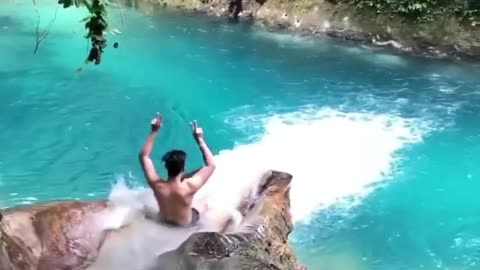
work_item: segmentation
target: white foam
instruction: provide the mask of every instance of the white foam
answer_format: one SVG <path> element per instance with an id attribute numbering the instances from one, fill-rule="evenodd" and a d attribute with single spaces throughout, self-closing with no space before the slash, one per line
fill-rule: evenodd
<path id="1" fill-rule="evenodd" d="M 98 228 L 93 230 L 95 231 L 112 229 L 116 231 L 110 234 L 100 250 L 98 257 L 93 264 L 89 266 L 88 270 L 141 270 L 150 269 L 149 265 L 153 264 L 157 259 L 158 255 L 175 249 L 194 232 L 209 229 L 192 227 L 190 228 L 172 228 L 145 217 L 158 212 L 158 207 L 154 199 L 153 194 L 150 189 L 143 187 L 137 187 L 129 188 L 126 183 L 124 177 L 117 177 L 119 182 L 115 183 L 109 196 L 109 207 L 98 213 L 93 216 L 92 223 L 89 228 Z"/>
<path id="2" fill-rule="evenodd" d="M 459 87 L 451 87 L 444 85 L 442 85 L 438 87 L 438 90 L 443 93 L 447 94 L 451 94 L 455 92 Z"/>
<path id="3" fill-rule="evenodd" d="M 207 199 L 210 207 L 234 210 L 242 196 L 245 196 L 266 171 L 273 169 L 287 172 L 293 175 L 291 194 L 292 214 L 294 221 L 307 220 L 314 212 L 353 196 L 357 200 L 349 201 L 347 205 L 353 205 L 373 190 L 372 184 L 387 180 L 394 172 L 396 161 L 401 157 L 395 153 L 408 145 L 420 142 L 425 134 L 430 131 L 428 124 L 419 119 L 406 119 L 395 115 L 363 113 L 345 113 L 329 108 L 306 110 L 289 114 L 232 119 L 228 123 L 236 125 L 240 129 L 261 123 L 265 131 L 255 142 L 239 145 L 229 150 L 222 150 L 216 157 L 217 168 L 210 181 L 196 194 L 196 199 Z M 145 188 L 128 189 L 122 180 L 113 189 L 109 199 L 117 205 L 128 205 L 134 208 L 150 211 L 158 211 L 158 207 L 150 190 Z"/>
<path id="4" fill-rule="evenodd" d="M 349 46 L 341 44 L 331 44 L 325 39 L 291 33 L 280 33 L 267 31 L 263 29 L 260 29 L 252 32 L 253 37 L 263 39 L 270 40 L 276 43 L 283 48 L 296 48 L 311 49 L 313 48 L 318 51 L 324 51 L 333 47 L 358 59 L 382 67 L 404 67 L 408 65 L 408 63 L 403 57 L 385 52 L 383 53 L 378 52 L 379 48 L 364 46 Z M 328 25 L 324 27 L 328 29 Z"/>
<path id="5" fill-rule="evenodd" d="M 379 53 L 377 48 L 365 47 L 347 46 L 341 45 L 337 47 L 339 47 L 342 51 L 347 53 L 355 57 L 360 60 L 379 66 L 386 67 L 405 67 L 409 63 L 405 59 L 400 56 L 392 54 L 384 53 Z"/>
<path id="6" fill-rule="evenodd" d="M 262 29 L 257 30 L 252 32 L 253 37 L 256 38 L 270 40 L 278 44 L 281 48 L 322 48 L 322 44 L 320 39 L 316 39 L 312 37 L 299 35 L 300 34 L 289 33 L 285 33 L 273 32 Z"/>
<path id="7" fill-rule="evenodd" d="M 225 150 L 216 155 L 217 169 L 204 192 L 214 194 L 215 205 L 237 199 L 235 191 L 247 188 L 251 179 L 256 179 L 264 170 L 273 169 L 289 172 L 294 176 L 292 184 L 291 197 L 292 214 L 295 221 L 304 220 L 317 210 L 327 207 L 352 194 L 360 198 L 372 191 L 371 184 L 384 180 L 393 173 L 394 164 L 398 157 L 394 153 L 409 144 L 420 142 L 429 129 L 420 119 L 405 119 L 394 115 L 359 113 L 344 113 L 328 108 L 261 118 L 266 133 L 256 142 L 238 146 L 231 150 Z M 243 120 L 235 122 L 240 128 L 254 124 Z"/>

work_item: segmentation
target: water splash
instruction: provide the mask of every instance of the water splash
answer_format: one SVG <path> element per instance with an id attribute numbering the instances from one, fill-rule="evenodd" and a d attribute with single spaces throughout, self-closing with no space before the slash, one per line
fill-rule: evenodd
<path id="1" fill-rule="evenodd" d="M 224 150 L 216 157 L 218 168 L 209 184 L 209 189 L 223 194 L 222 200 L 232 196 L 226 191 L 244 189 L 250 179 L 254 178 L 263 171 L 273 169 L 289 172 L 294 176 L 291 192 L 293 217 L 295 221 L 306 221 L 313 213 L 340 201 L 344 198 L 354 196 L 355 201 L 349 201 L 348 205 L 354 205 L 374 189 L 373 184 L 386 180 L 395 172 L 395 165 L 400 157 L 396 152 L 411 144 L 418 143 L 431 129 L 428 123 L 419 119 L 406 119 L 395 115 L 366 113 L 346 113 L 328 108 L 269 116 L 263 116 L 256 120 L 263 124 L 265 132 L 256 142 L 240 145 L 230 150 Z M 241 119 L 237 121 L 230 119 L 230 122 L 240 128 L 256 124 L 249 120 Z"/>
<path id="2" fill-rule="evenodd" d="M 222 151 L 216 156 L 217 168 L 211 179 L 196 195 L 196 199 L 207 200 L 210 208 L 222 208 L 234 212 L 240 200 L 252 192 L 252 188 L 265 172 L 271 169 L 286 171 L 294 176 L 291 192 L 293 217 L 295 221 L 306 220 L 315 212 L 347 198 L 357 198 L 347 203 L 352 206 L 371 192 L 377 183 L 387 180 L 395 171 L 395 165 L 400 157 L 396 152 L 411 144 L 418 143 L 431 130 L 428 124 L 418 119 L 406 119 L 395 115 L 364 113 L 345 113 L 329 108 L 317 110 L 308 110 L 300 112 L 254 118 L 250 118 L 250 122 L 243 119 L 239 122 L 229 121 L 241 128 L 245 125 L 251 125 L 253 120 L 263 123 L 264 133 L 255 142 L 239 145 L 232 149 Z M 126 206 L 142 211 L 158 212 L 158 207 L 151 191 L 145 187 L 128 188 L 124 179 L 119 179 L 109 197 L 109 201 L 118 206 Z"/>
<path id="3" fill-rule="evenodd" d="M 206 199 L 212 208 L 234 211 L 240 199 L 252 192 L 251 188 L 270 169 L 282 170 L 294 175 L 291 190 L 291 208 L 294 221 L 306 221 L 314 213 L 341 201 L 347 197 L 355 197 L 346 204 L 346 208 L 359 202 L 375 188 L 374 184 L 387 180 L 389 175 L 395 173 L 395 165 L 399 158 L 397 152 L 410 144 L 418 143 L 431 130 L 419 119 L 406 119 L 395 115 L 363 113 L 344 113 L 330 108 L 286 114 L 261 117 L 255 120 L 263 123 L 265 132 L 259 139 L 251 143 L 240 145 L 232 149 L 222 151 L 216 156 L 217 168 L 211 179 L 199 192 L 196 199 Z M 117 229 L 128 223 L 130 225 L 106 243 L 97 262 L 90 269 L 135 269 L 145 269 L 159 254 L 176 248 L 194 231 L 161 226 L 150 220 L 138 218 L 146 212 L 156 213 L 158 208 L 152 193 L 148 188 L 142 187 L 129 188 L 122 177 L 113 187 L 108 200 L 112 206 L 108 215 L 104 215 L 103 227 Z M 248 123 L 242 122 L 239 127 Z"/>

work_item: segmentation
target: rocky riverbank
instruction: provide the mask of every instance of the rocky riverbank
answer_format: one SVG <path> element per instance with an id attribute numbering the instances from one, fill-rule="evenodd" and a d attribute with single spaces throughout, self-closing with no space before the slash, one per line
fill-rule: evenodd
<path id="1" fill-rule="evenodd" d="M 377 15 L 376 13 L 364 10 L 360 11 L 341 4 L 332 4 L 323 0 L 298 0 L 294 1 L 278 0 L 233 0 L 229 2 L 224 0 L 126 0 L 127 5 L 150 9 L 154 6 L 158 7 L 179 9 L 189 12 L 200 12 L 215 16 L 224 16 L 233 20 L 238 13 L 238 20 L 252 20 L 274 31 L 294 31 L 309 35 L 326 36 L 389 48 L 394 51 L 431 57 L 460 59 L 480 61 L 480 21 L 471 20 L 466 23 L 462 23 L 454 17 L 448 17 L 428 23 L 411 23 L 398 16 Z"/>

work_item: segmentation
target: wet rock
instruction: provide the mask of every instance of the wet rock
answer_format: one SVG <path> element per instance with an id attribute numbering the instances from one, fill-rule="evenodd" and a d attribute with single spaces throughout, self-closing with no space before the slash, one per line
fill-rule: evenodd
<path id="1" fill-rule="evenodd" d="M 242 0 L 229 0 L 228 10 L 229 14 L 228 16 L 231 20 L 236 21 L 240 20 L 239 19 L 239 14 L 243 11 Z"/>
<path id="2" fill-rule="evenodd" d="M 289 188 L 292 176 L 284 172 L 272 171 L 259 181 L 256 192 L 242 204 L 243 222 L 229 233 L 210 232 L 212 231 L 193 233 L 175 249 L 160 254 L 145 270 L 190 269 L 304 269 L 297 261 L 294 253 L 287 243 L 288 237 L 293 228 L 290 212 Z M 96 260 L 103 247 L 109 240 L 109 234 L 123 228 L 107 229 L 100 221 L 109 205 L 106 201 L 57 201 L 9 208 L 2 211 L 3 219 L 0 223 L 0 270 L 52 270 L 69 269 L 73 270 L 88 269 Z"/>
<path id="3" fill-rule="evenodd" d="M 159 257 L 157 264 L 149 270 L 183 269 L 189 270 L 204 269 L 236 269 L 240 270 L 255 269 L 275 270 L 290 269 L 306 269 L 297 263 L 294 253 L 287 244 L 288 236 L 293 228 L 290 213 L 289 187 L 291 179 L 290 175 L 279 172 L 273 172 L 273 174 L 260 184 L 258 191 L 258 199 L 246 216 L 241 232 L 226 234 L 214 233 L 216 232 L 192 234 L 179 248 L 174 251 L 163 254 Z"/>
<path id="4" fill-rule="evenodd" d="M 94 259 L 105 238 L 107 231 L 103 230 L 97 230 L 92 226 L 90 217 L 106 206 L 105 202 L 98 201 L 94 202 L 61 201 L 57 202 L 51 202 L 29 206 L 21 206 L 2 210 L 3 219 L 0 225 L 0 270 L 32 270 L 78 269 Z"/>

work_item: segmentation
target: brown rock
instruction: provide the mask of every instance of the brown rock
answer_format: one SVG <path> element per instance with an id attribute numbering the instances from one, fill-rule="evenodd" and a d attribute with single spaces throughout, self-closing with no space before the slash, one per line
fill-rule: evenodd
<path id="1" fill-rule="evenodd" d="M 275 269 L 300 269 L 293 252 L 287 243 L 289 233 L 293 230 L 290 212 L 289 188 L 292 175 L 280 172 L 272 172 L 259 187 L 256 202 L 251 201 L 252 208 L 247 212 L 242 231 L 230 234 L 210 233 L 199 233 L 191 235 L 177 250 L 163 254 L 158 259 L 158 263 L 149 270 L 180 269 L 191 270 L 200 269 L 216 269 L 220 270 L 227 269 L 260 269 L 264 270 Z"/>
<path id="2" fill-rule="evenodd" d="M 297 263 L 295 255 L 287 243 L 288 236 L 292 229 L 290 210 L 289 188 L 292 176 L 286 173 L 272 171 L 258 185 L 256 194 L 243 204 L 244 221 L 232 233 L 204 232 L 194 233 L 177 248 L 159 255 L 148 270 L 181 269 L 306 269 Z M 99 217 L 107 207 L 106 201 L 56 201 L 34 205 L 10 208 L 3 211 L 3 219 L 0 223 L 0 270 L 35 270 L 86 269 L 95 262 L 102 247 L 108 240 L 107 236 L 110 231 L 96 225 Z"/>
<path id="3" fill-rule="evenodd" d="M 58 201 L 29 206 L 15 207 L 2 211 L 3 218 L 0 224 L 0 269 L 5 270 L 9 269 L 22 270 L 37 269 L 41 270 L 52 269 L 64 269 L 70 267 L 76 267 L 87 264 L 97 256 L 98 250 L 105 238 L 106 231 L 98 231 L 89 226 L 90 216 L 106 206 L 105 202 L 98 201 L 94 202 Z M 85 235 L 89 235 L 88 242 L 83 239 Z"/>

